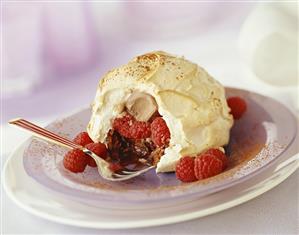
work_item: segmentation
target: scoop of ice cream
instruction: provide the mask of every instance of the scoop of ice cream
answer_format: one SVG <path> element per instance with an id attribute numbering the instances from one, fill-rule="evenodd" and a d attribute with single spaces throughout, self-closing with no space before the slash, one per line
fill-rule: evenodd
<path id="1" fill-rule="evenodd" d="M 108 132 L 112 126 L 112 120 L 118 116 L 123 112 L 128 101 L 135 92 L 148 94 L 154 98 L 158 111 L 163 117 L 170 131 L 171 137 L 169 145 L 165 150 L 164 154 L 157 165 L 156 171 L 160 172 L 175 171 L 175 165 L 180 158 L 186 155 L 193 156 L 210 148 L 215 148 L 223 146 L 227 144 L 229 140 L 229 134 L 233 121 L 232 117 L 229 113 L 229 109 L 226 102 L 224 87 L 209 75 L 206 71 L 197 65 L 181 57 L 177 57 L 161 51 L 150 53 L 136 57 L 127 64 L 109 72 L 101 79 L 99 84 L 92 108 L 92 115 L 87 130 L 91 138 L 96 142 L 104 142 Z"/>
<path id="2" fill-rule="evenodd" d="M 135 91 L 131 95 L 126 102 L 126 107 L 129 113 L 132 115 L 139 121 L 147 122 L 151 117 L 157 110 L 157 105 L 154 99 L 151 95 L 141 92 Z"/>

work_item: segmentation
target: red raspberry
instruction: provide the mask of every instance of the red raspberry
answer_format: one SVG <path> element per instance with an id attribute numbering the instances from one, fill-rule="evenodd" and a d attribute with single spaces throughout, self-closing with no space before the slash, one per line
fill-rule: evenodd
<path id="1" fill-rule="evenodd" d="M 245 100 L 241 98 L 236 96 L 237 97 L 230 97 L 227 99 L 227 103 L 231 110 L 231 112 L 230 112 L 233 116 L 234 119 L 240 119 L 245 112 L 247 108 L 247 106 Z"/>
<path id="2" fill-rule="evenodd" d="M 210 154 L 202 154 L 198 156 L 197 156 L 194 161 L 194 170 L 196 178 L 199 180 L 214 176 L 222 172 L 223 166 L 223 165 L 222 161 L 215 156 Z"/>
<path id="3" fill-rule="evenodd" d="M 78 149 L 76 149 L 68 151 L 64 157 L 63 162 L 64 167 L 70 171 L 74 173 L 84 172 L 82 171 L 84 171 L 87 164 L 87 160 L 86 156 L 82 151 Z"/>
<path id="4" fill-rule="evenodd" d="M 129 114 L 126 114 L 126 115 L 120 118 L 116 118 L 113 123 L 113 128 L 117 131 L 123 136 L 127 138 L 136 139 L 142 139 L 150 137 L 151 133 L 150 127 L 150 123 L 146 122 L 137 121 L 134 117 Z"/>
<path id="5" fill-rule="evenodd" d="M 206 151 L 205 154 L 210 154 L 215 156 L 222 161 L 223 167 L 223 169 L 221 170 L 223 170 L 227 167 L 228 163 L 228 159 L 227 157 L 221 150 L 217 149 L 210 149 Z"/>
<path id="6" fill-rule="evenodd" d="M 151 137 L 153 142 L 159 147 L 163 146 L 168 144 L 170 139 L 170 133 L 166 123 L 163 119 L 162 117 L 157 117 L 151 124 L 151 130 L 152 134 Z"/>
<path id="7" fill-rule="evenodd" d="M 180 180 L 184 182 L 192 182 L 197 180 L 194 171 L 194 158 L 192 157 L 187 156 L 180 159 L 176 166 L 176 177 Z"/>
<path id="8" fill-rule="evenodd" d="M 85 146 L 85 147 L 96 154 L 100 157 L 104 159 L 108 158 L 107 157 L 107 149 L 105 145 L 106 144 L 98 143 L 90 143 Z M 88 165 L 92 167 L 96 167 L 97 166 L 95 160 L 91 157 L 87 155 L 86 155 L 88 160 L 87 163 Z"/>
<path id="9" fill-rule="evenodd" d="M 123 167 L 118 163 L 110 163 L 109 168 L 112 172 L 115 172 L 121 170 Z"/>
<path id="10" fill-rule="evenodd" d="M 83 132 L 79 133 L 74 139 L 73 142 L 79 145 L 84 146 L 87 144 L 92 143 L 93 143 L 93 142 L 89 136 L 87 132 Z"/>

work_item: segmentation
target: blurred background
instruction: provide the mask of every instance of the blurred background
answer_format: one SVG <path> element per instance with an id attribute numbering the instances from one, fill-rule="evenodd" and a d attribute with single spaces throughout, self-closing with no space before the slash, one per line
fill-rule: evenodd
<path id="1" fill-rule="evenodd" d="M 2 107 L 1 128 L 6 131 L 8 137 L 15 137 L 6 124 L 9 119 L 21 116 L 25 118 L 43 124 L 90 105 L 94 97 L 99 79 L 105 72 L 126 62 L 134 56 L 154 50 L 162 50 L 183 56 L 199 64 L 224 85 L 249 89 L 274 97 L 284 103 L 291 109 L 298 113 L 298 22 L 297 3 L 284 2 L 264 3 L 252 2 L 248 3 L 202 2 L 166 2 L 160 3 L 138 2 L 81 2 L 3 2 L 1 14 L 1 37 L 2 41 L 1 54 L 2 61 L 1 78 L 1 103 Z"/>

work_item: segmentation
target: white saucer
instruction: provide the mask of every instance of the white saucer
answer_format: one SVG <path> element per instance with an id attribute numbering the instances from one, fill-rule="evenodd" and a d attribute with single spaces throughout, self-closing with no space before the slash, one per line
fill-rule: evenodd
<path id="1" fill-rule="evenodd" d="M 105 206 L 97 205 L 93 206 L 75 201 L 71 200 L 63 195 L 55 194 L 46 187 L 42 186 L 26 174 L 23 165 L 23 152 L 28 142 L 20 146 L 10 157 L 6 163 L 4 168 L 3 175 L 4 189 L 12 200 L 23 209 L 39 217 L 59 223 L 82 227 L 112 229 L 145 227 L 176 223 L 209 215 L 227 209 L 245 202 L 258 196 L 274 187 L 283 181 L 295 171 L 299 166 L 297 143 L 298 143 L 298 136 L 290 147 L 278 161 L 266 170 L 247 181 L 240 184 L 196 200 L 188 201 L 181 201 L 172 206 L 163 207 L 162 200 L 158 208 L 134 209 L 123 209 L 109 208 L 109 204 L 105 202 Z"/>

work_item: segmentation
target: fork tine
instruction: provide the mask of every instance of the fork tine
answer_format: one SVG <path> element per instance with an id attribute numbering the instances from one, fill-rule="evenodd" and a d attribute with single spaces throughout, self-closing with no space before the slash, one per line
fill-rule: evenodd
<path id="1" fill-rule="evenodd" d="M 128 176 L 139 175 L 153 168 L 155 166 L 150 165 L 152 166 L 139 170 L 131 170 L 129 169 L 123 170 L 117 175 L 119 176 L 123 176 L 121 177 Z"/>
<path id="2" fill-rule="evenodd" d="M 114 174 L 112 174 L 113 178 L 124 178 L 124 176 L 129 176 L 125 174 L 112 173 Z"/>
<path id="3" fill-rule="evenodd" d="M 138 172 L 140 170 L 134 170 L 127 169 L 120 171 L 125 174 L 130 174 Z"/>
<path id="4" fill-rule="evenodd" d="M 139 174 L 146 172 L 155 167 L 156 166 L 151 165 L 151 166 L 138 171 Z"/>

